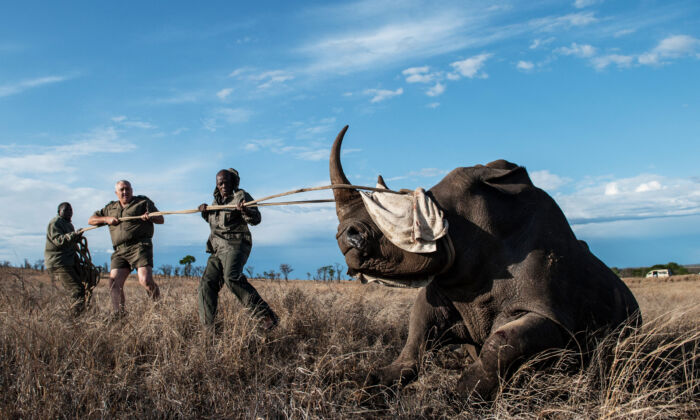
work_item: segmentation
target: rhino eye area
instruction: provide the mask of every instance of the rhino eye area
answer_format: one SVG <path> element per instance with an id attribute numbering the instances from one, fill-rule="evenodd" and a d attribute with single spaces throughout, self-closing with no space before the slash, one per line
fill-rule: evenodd
<path id="1" fill-rule="evenodd" d="M 354 227 L 352 226 L 347 229 L 347 235 L 351 236 L 355 236 L 360 235 L 360 232 Z"/>

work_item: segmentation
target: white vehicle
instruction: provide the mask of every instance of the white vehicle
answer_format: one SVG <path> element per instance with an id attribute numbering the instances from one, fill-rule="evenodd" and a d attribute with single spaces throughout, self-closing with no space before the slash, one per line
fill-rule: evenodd
<path id="1" fill-rule="evenodd" d="M 656 269 L 648 272 L 645 277 L 648 278 L 659 278 L 670 277 L 672 274 L 671 270 L 667 269 Z"/>

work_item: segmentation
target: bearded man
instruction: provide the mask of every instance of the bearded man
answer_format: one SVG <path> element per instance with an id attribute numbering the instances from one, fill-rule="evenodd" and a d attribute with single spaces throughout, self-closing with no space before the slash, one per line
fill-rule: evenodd
<path id="1" fill-rule="evenodd" d="M 71 312 L 74 317 L 81 314 L 85 308 L 85 288 L 81 281 L 75 266 L 77 243 L 81 236 L 82 232 L 76 232 L 71 222 L 73 213 L 72 206 L 67 202 L 63 202 L 58 205 L 57 214 L 49 223 L 47 229 L 45 251 L 45 267 L 54 280 L 59 281 L 70 295 L 71 303 Z"/>
<path id="2" fill-rule="evenodd" d="M 252 248 L 252 237 L 247 225 L 258 225 L 261 221 L 261 214 L 256 207 L 245 207 L 243 203 L 254 199 L 245 191 L 238 188 L 240 179 L 237 171 L 233 169 L 223 169 L 216 174 L 216 184 L 212 205 L 234 205 L 235 209 L 230 209 L 210 211 L 205 203 L 199 206 L 203 219 L 209 223 L 211 232 L 207 243 L 206 252 L 211 254 L 199 286 L 199 316 L 202 323 L 207 326 L 213 326 L 218 304 L 218 294 L 224 283 L 237 298 L 251 310 L 256 317 L 260 319 L 264 329 L 272 329 L 277 325 L 278 319 L 276 315 L 243 274 L 243 269 Z"/>
<path id="3" fill-rule="evenodd" d="M 150 213 L 159 211 L 154 204 L 147 196 L 134 196 L 130 181 L 120 180 L 115 184 L 115 193 L 118 199 L 109 203 L 102 209 L 95 212 L 87 222 L 91 225 L 108 225 L 113 246 L 114 252 L 111 257 L 110 286 L 110 291 L 114 314 L 119 317 L 125 315 L 125 297 L 123 288 L 126 278 L 136 268 L 139 282 L 147 291 L 149 295 L 155 302 L 160 296 L 159 288 L 153 279 L 152 273 L 153 261 L 153 250 L 152 239 L 154 231 L 154 224 L 164 224 L 164 216 L 150 216 Z M 120 219 L 129 216 L 141 216 L 138 220 L 121 221 Z"/>

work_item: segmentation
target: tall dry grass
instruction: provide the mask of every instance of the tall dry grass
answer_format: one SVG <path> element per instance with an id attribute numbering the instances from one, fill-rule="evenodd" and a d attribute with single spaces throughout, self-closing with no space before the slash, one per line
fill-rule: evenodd
<path id="1" fill-rule="evenodd" d="M 263 296 L 281 316 L 280 327 L 271 333 L 262 332 L 228 290 L 222 290 L 220 304 L 221 331 L 216 335 L 200 328 L 196 311 L 196 281 L 160 280 L 164 299 L 153 305 L 133 279 L 127 282 L 127 319 L 108 323 L 109 300 L 104 284 L 98 286 L 91 311 L 73 322 L 68 316 L 67 301 L 60 286 L 52 284 L 46 275 L 29 270 L 3 269 L 0 273 L 0 418 L 59 418 L 68 417 L 301 418 L 405 417 L 492 418 L 699 418 L 700 372 L 697 365 L 700 336 L 700 282 L 695 279 L 664 283 L 629 281 L 642 309 L 646 324 L 642 330 L 627 337 L 611 336 L 599 345 L 591 363 L 584 370 L 576 368 L 577 355 L 570 352 L 543 354 L 550 362 L 545 370 L 535 369 L 536 360 L 525 365 L 506 381 L 493 405 L 472 403 L 453 393 L 460 371 L 469 360 L 458 347 L 423 354 L 419 380 L 398 391 L 370 389 L 362 385 L 371 371 L 392 361 L 402 348 L 407 332 L 407 318 L 416 291 L 346 283 L 290 282 L 253 282 Z"/>

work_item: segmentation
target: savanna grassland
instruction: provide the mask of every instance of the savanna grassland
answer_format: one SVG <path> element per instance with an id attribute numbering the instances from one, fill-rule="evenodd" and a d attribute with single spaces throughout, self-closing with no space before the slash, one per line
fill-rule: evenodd
<path id="1" fill-rule="evenodd" d="M 418 380 L 399 390 L 363 386 L 371 371 L 391 362 L 399 353 L 407 334 L 408 316 L 416 291 L 344 282 L 323 283 L 308 281 L 252 281 L 282 320 L 276 331 L 263 332 L 228 290 L 222 290 L 219 316 L 222 322 L 218 334 L 200 328 L 196 310 L 196 280 L 158 279 L 164 298 L 155 305 L 132 278 L 126 284 L 128 318 L 109 322 L 109 302 L 105 279 L 96 290 L 91 310 L 76 320 L 70 320 L 62 287 L 53 284 L 43 272 L 3 267 L 0 280 L 0 418 L 319 418 L 393 417 L 414 418 L 700 418 L 700 276 L 671 277 L 670 281 L 626 279 L 640 304 L 645 322 L 643 329 L 626 338 L 612 337 L 600 344 L 587 369 L 576 368 L 576 354 L 560 352 L 544 371 L 536 371 L 528 363 L 503 384 L 494 404 L 477 404 L 452 393 L 462 367 L 470 361 L 460 347 L 424 354 Z"/>

